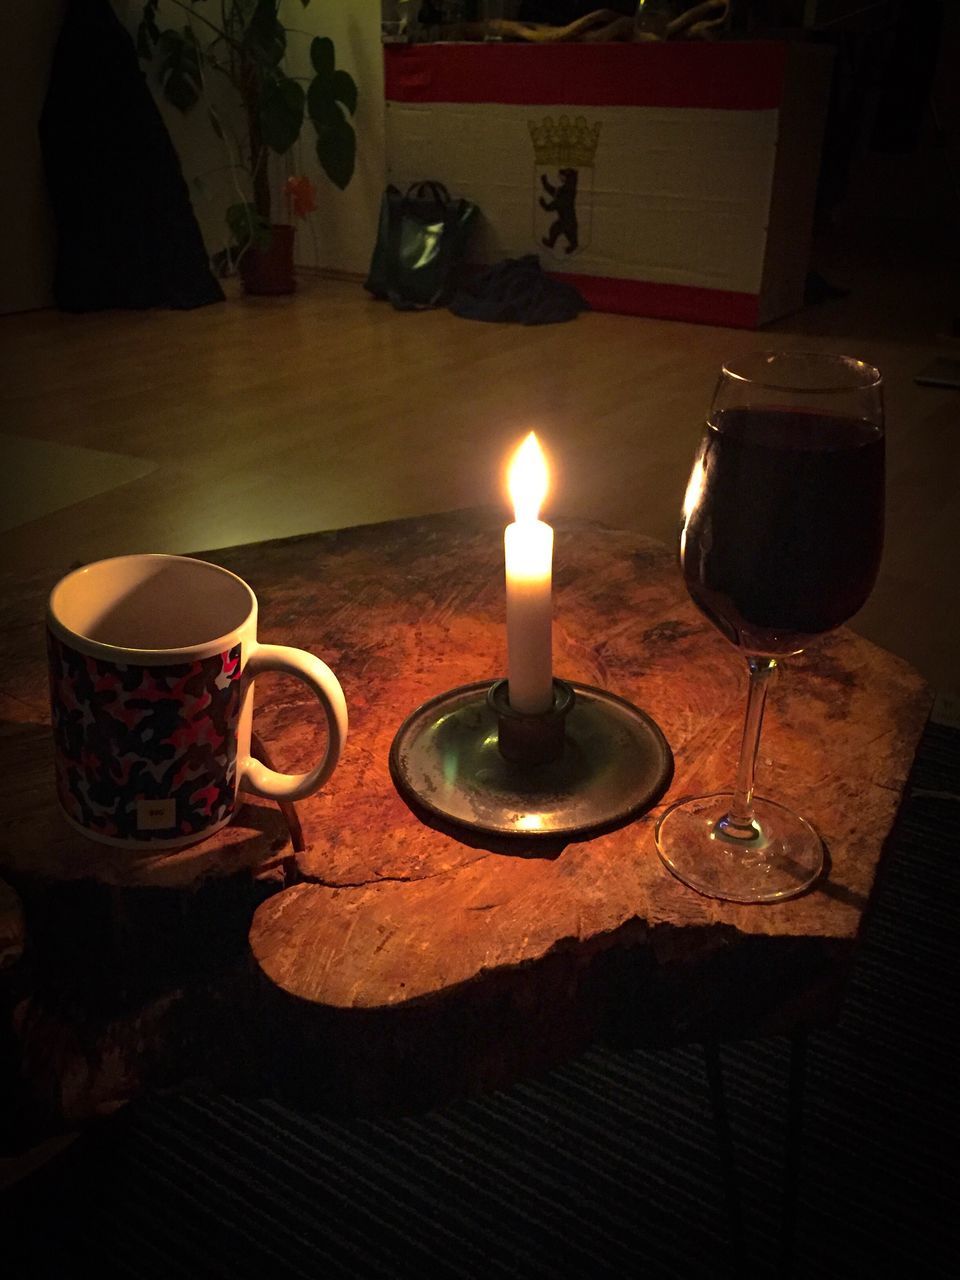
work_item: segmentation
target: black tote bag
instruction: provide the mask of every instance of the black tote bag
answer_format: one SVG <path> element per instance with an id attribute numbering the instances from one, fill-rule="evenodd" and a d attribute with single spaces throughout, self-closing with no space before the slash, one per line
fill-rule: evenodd
<path id="1" fill-rule="evenodd" d="M 451 292 L 454 269 L 463 258 L 470 232 L 479 212 L 478 207 L 467 199 L 452 199 L 442 183 L 422 180 L 410 186 L 405 194 L 392 184 L 387 187 L 382 198 L 377 238 L 365 287 L 376 297 L 389 299 L 396 309 L 427 308 L 442 304 Z"/>

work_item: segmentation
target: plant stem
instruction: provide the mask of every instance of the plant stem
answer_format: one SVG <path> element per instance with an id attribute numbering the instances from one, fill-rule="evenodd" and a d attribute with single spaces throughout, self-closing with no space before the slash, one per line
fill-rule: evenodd
<path id="1" fill-rule="evenodd" d="M 182 0 L 170 0 L 173 4 L 185 11 L 191 18 L 200 22 L 233 47 L 237 47 L 236 42 L 231 40 L 226 31 L 221 29 L 202 13 L 196 10 L 195 6 L 186 3 Z"/>
<path id="2" fill-rule="evenodd" d="M 240 68 L 240 92 L 247 120 L 252 185 L 253 189 L 253 202 L 259 216 L 268 225 L 271 219 L 271 203 L 267 157 L 267 149 L 262 139 L 259 116 L 259 84 L 257 66 L 246 57 L 242 57 Z"/>
<path id="3" fill-rule="evenodd" d="M 753 813 L 753 801 L 756 761 L 769 678 L 777 668 L 776 659 L 751 655 L 747 658 L 750 674 L 750 684 L 734 796 L 730 811 L 716 824 L 715 833 L 727 839 L 743 842 L 757 841 L 761 834 Z"/>

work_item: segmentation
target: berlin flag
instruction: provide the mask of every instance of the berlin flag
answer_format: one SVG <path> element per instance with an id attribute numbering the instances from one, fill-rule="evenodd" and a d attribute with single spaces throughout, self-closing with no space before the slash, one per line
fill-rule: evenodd
<path id="1" fill-rule="evenodd" d="M 538 252 L 543 268 L 575 284 L 593 306 L 600 310 L 751 327 L 802 305 L 830 67 L 829 54 L 817 47 L 774 42 L 669 43 L 665 44 L 440 44 L 384 46 L 388 179 L 401 187 L 423 179 L 440 180 L 455 195 L 472 199 L 485 215 L 476 253 L 484 263 Z"/>

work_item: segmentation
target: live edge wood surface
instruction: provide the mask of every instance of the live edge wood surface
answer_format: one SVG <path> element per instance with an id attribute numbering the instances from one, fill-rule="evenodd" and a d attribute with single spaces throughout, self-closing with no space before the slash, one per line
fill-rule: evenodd
<path id="1" fill-rule="evenodd" d="M 0 839 L 0 872 L 24 899 L 29 947 L 11 996 L 24 1088 L 73 1120 L 108 1108 L 141 1088 L 204 1075 L 328 1107 L 406 1109 L 498 1085 L 556 1062 L 601 1034 L 632 1043 L 781 1031 L 833 1015 L 931 701 L 927 687 L 909 665 L 843 629 L 784 666 L 767 702 L 757 790 L 790 803 L 816 825 L 828 848 L 828 875 L 811 893 L 778 905 L 738 906 L 700 897 L 669 875 L 657 859 L 652 830 L 661 808 L 680 795 L 726 788 L 734 777 L 746 687 L 745 663 L 688 601 L 671 549 L 640 535 L 581 521 L 556 520 L 554 664 L 556 675 L 613 690 L 657 720 L 675 753 L 671 790 L 651 812 L 621 829 L 558 849 L 459 837 L 421 822 L 394 790 L 387 766 L 392 736 L 412 709 L 447 688 L 506 674 L 501 513 L 475 510 L 219 550 L 205 556 L 246 578 L 260 599 L 259 638 L 309 649 L 329 663 L 341 679 L 350 711 L 350 735 L 339 769 L 321 793 L 298 805 L 306 848 L 294 853 L 276 807 L 249 803 L 226 833 L 183 853 L 146 858 L 88 843 L 61 822 L 52 791 L 42 620 L 48 578 L 21 583 L 0 641 L 0 777 L 6 814 Z M 256 728 L 277 767 L 296 771 L 315 758 L 322 730 L 309 693 L 297 681 L 258 680 Z"/>

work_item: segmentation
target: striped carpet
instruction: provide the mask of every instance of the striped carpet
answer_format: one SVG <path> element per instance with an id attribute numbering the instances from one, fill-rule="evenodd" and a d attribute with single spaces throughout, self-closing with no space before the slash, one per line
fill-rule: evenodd
<path id="1" fill-rule="evenodd" d="M 725 1047 L 722 1057 L 746 1220 L 745 1251 L 734 1258 L 729 1251 L 721 1172 L 703 1059 L 698 1049 L 620 1054 L 599 1047 L 552 1074 L 503 1093 L 415 1118 L 342 1122 L 299 1114 L 275 1104 L 200 1094 L 154 1099 L 130 1107 L 7 1194 L 0 1249 L 12 1276 L 273 1277 L 699 1277 L 776 1275 L 788 1050 L 780 1041 Z M 803 1173 L 793 1274 L 798 1277 L 953 1277 L 957 1264 L 957 1072 L 954 1054 L 960 891 L 957 791 L 960 731 L 931 724 L 924 738 L 908 803 L 841 1024 L 809 1040 Z"/>

